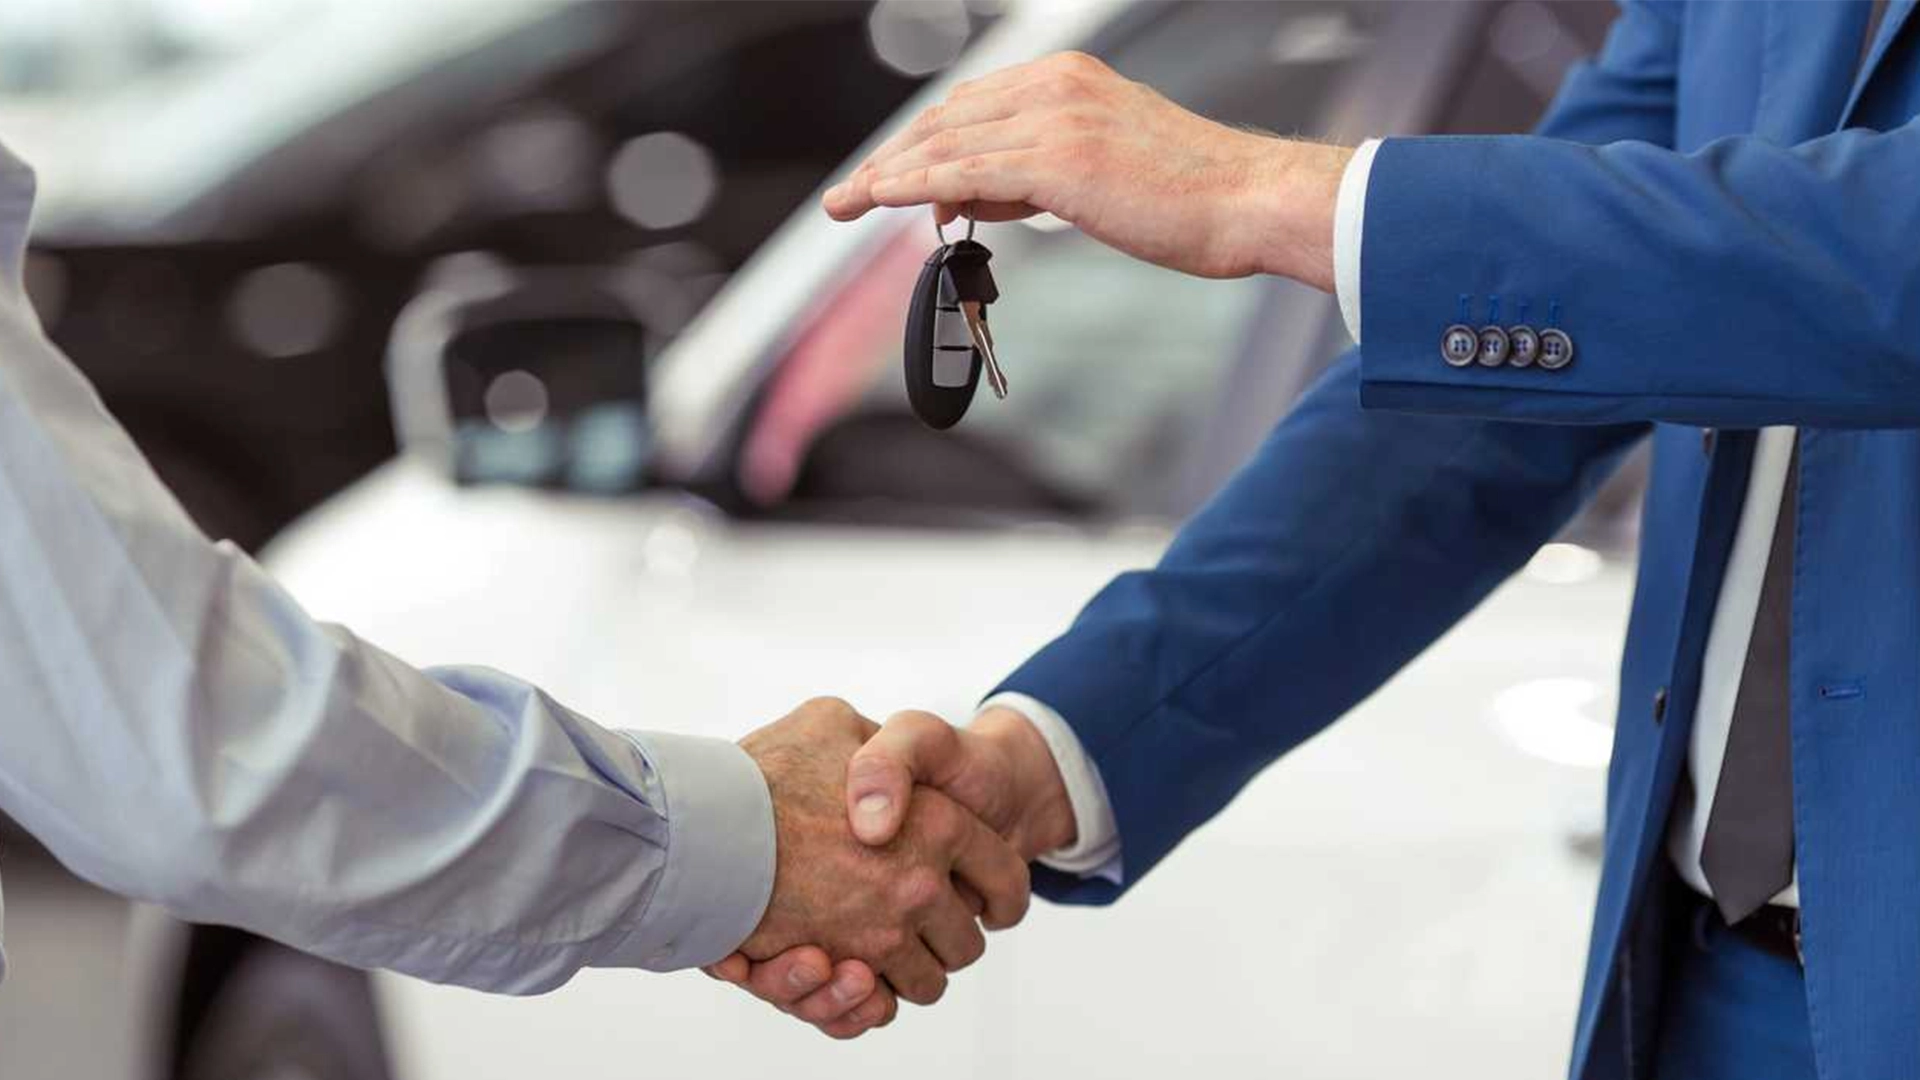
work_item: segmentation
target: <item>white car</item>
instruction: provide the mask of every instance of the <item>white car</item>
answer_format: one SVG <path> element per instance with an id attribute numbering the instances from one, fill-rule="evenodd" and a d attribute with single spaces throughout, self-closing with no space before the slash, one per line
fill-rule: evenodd
<path id="1" fill-rule="evenodd" d="M 1052 222 L 982 227 L 1003 297 L 992 313 L 1012 396 L 981 399 L 954 432 L 926 432 L 907 415 L 896 365 L 908 286 L 935 237 L 923 213 L 884 213 L 844 226 L 804 209 L 648 369 L 624 407 L 645 411 L 614 457 L 646 462 L 645 490 L 615 497 L 565 489 L 597 450 L 581 444 L 578 355 L 474 344 L 449 316 L 459 298 L 430 295 L 395 340 L 394 382 L 409 452 L 297 524 L 269 552 L 269 565 L 311 609 L 414 661 L 487 663 L 527 676 L 605 723 L 736 736 L 818 693 L 840 694 L 874 717 L 909 706 L 958 717 L 1117 571 L 1151 563 L 1178 521 L 1222 482 L 1345 338 L 1326 297 L 1276 281 L 1200 282 L 1133 263 Z M 1105 1076 L 1222 1075 L 1542 1077 L 1564 1068 L 1591 897 L 1614 680 L 1630 585 L 1630 527 L 1591 517 L 1349 718 L 1271 770 L 1112 910 L 1035 907 L 942 1001 L 852 1045 L 836 1044 L 705 978 L 592 971 L 537 1001 L 507 1000 L 385 976 L 375 982 L 396 1078 L 458 1080 L 475 1076 Z M 1321 135 L 1472 128 L 1475 96 L 1516 107 L 1471 85 L 1504 72 L 1535 112 L 1557 69 L 1594 39 L 1591 11 L 1554 5 L 1018 5 L 940 85 L 1060 47 L 1084 48 L 1211 116 Z M 507 475 L 522 485 L 463 483 Z"/>

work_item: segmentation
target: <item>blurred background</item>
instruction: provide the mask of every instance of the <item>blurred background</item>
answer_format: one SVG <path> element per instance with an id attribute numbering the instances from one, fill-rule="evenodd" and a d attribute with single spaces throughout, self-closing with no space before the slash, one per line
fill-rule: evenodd
<path id="1" fill-rule="evenodd" d="M 1152 562 L 1180 519 L 1214 492 L 1348 341 L 1331 299 L 1285 282 L 1189 280 L 1123 260 L 1051 218 L 982 228 L 1003 296 L 992 312 L 1013 394 L 934 434 L 907 412 L 898 361 L 908 290 L 936 236 L 923 213 L 885 213 L 837 226 L 813 208 L 828 177 L 955 80 L 1064 48 L 1083 49 L 1216 119 L 1316 138 L 1525 130 L 1614 16 L 1609 3 L 1472 0 L 1135 3 L 1110 0 L 599 0 L 8 0 L 0 9 L 0 140 L 37 168 L 40 192 L 27 286 L 48 334 L 80 365 L 202 527 L 257 553 L 310 609 L 417 663 L 487 663 L 533 679 L 606 724 L 738 735 L 826 691 L 876 715 L 918 706 L 958 717 L 1116 571 Z M 1631 461 L 1588 511 L 1475 615 L 1339 726 L 1274 768 L 1113 911 L 1038 909 L 932 1008 L 850 1046 L 833 1044 L 699 976 L 588 972 L 557 994 L 519 1002 L 340 969 L 227 928 L 185 926 L 76 882 L 17 830 L 0 826 L 12 973 L 0 992 L 0 1076 L 10 1080 L 416 1080 L 506 1076 L 816 1075 L 877 1066 L 909 1077 L 1148 1076 L 1197 1065 L 1219 1075 L 1535 1077 L 1563 1070 L 1586 927 L 1643 465 Z"/>

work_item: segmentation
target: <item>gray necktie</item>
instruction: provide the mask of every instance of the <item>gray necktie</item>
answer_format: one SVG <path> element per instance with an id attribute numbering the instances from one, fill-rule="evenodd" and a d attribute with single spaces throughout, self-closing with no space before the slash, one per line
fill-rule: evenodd
<path id="1" fill-rule="evenodd" d="M 1726 750 L 1700 854 L 1701 867 L 1723 917 L 1732 925 L 1759 909 L 1792 882 L 1794 859 L 1790 708 L 1789 649 L 1798 480 L 1798 441 L 1796 437 L 1751 637 L 1732 716 Z M 1887 0 L 1872 0 L 1856 66 L 1865 64 L 1886 10 Z"/>
<path id="2" fill-rule="evenodd" d="M 1741 679 L 1737 692 L 1725 753 L 1701 851 L 1701 867 L 1723 917 L 1732 925 L 1758 909 L 1791 882 L 1794 859 L 1789 688 L 1789 646 L 1793 557 L 1795 544 L 1798 447 L 1796 438 Z"/>

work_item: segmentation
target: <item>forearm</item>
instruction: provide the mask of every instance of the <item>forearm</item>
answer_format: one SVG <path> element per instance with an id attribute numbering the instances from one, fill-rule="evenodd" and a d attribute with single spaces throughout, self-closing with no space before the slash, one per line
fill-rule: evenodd
<path id="1" fill-rule="evenodd" d="M 240 551 L 208 542 L 190 523 L 80 377 L 22 317 L 0 310 L 0 641 L 0 690 L 14 719 L 0 727 L 0 804 L 80 874 L 124 894 L 156 901 L 191 919 L 237 924 L 335 959 L 495 990 L 525 992 L 556 986 L 584 964 L 681 967 L 717 960 L 754 928 L 771 881 L 773 836 L 766 792 L 752 763 L 728 743 L 641 736 L 634 741 L 585 721 L 527 685 L 490 672 L 446 671 L 433 678 L 307 615 Z"/>
<path id="2" fill-rule="evenodd" d="M 1724 139 L 1690 155 L 1636 142 L 1593 147 L 1537 137 L 1390 140 L 1383 145 L 1370 184 L 1362 275 L 1366 330 L 1364 401 L 1371 406 L 1525 420 L 1594 423 L 1647 420 L 1713 426 L 1920 427 L 1920 262 L 1910 238 L 1920 232 L 1920 205 L 1911 196 L 1912 177 L 1920 164 L 1920 123 L 1884 133 L 1850 130 L 1789 148 L 1751 137 Z M 1449 323 L 1557 322 L 1579 343 L 1575 361 L 1561 370 L 1442 363 L 1438 342 Z"/>
<path id="3" fill-rule="evenodd" d="M 1268 138 L 1263 166 L 1249 175 L 1245 188 L 1247 240 L 1255 246 L 1250 256 L 1262 273 L 1287 277 L 1330 293 L 1335 291 L 1335 224 L 1341 182 L 1355 149 L 1294 139 Z"/>
<path id="4" fill-rule="evenodd" d="M 1348 356 L 1303 402 L 1219 496 L 1185 526 L 1157 567 L 1120 576 L 1091 601 L 1069 629 L 1000 685 L 1047 703 L 1071 725 L 1111 795 L 1125 871 L 1124 881 L 1035 879 L 1051 896 L 1075 902 L 1106 902 L 1140 879 L 1183 837 L 1214 814 L 1263 767 L 1343 714 L 1481 600 L 1561 525 L 1644 429 L 1516 425 L 1449 418 L 1368 414 L 1357 407 L 1358 363 Z"/>

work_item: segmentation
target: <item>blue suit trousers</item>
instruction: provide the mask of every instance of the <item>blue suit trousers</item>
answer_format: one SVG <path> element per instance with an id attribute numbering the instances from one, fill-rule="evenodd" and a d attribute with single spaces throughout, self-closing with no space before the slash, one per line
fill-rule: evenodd
<path id="1" fill-rule="evenodd" d="M 1799 965 L 1750 944 L 1727 929 L 1703 898 L 1678 904 L 1668 950 L 1669 966 L 1652 1080 L 1813 1080 L 1816 1076 L 1805 982 Z"/>

